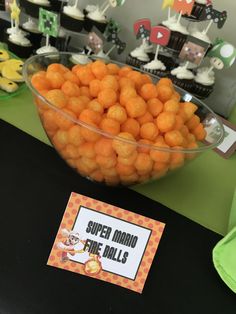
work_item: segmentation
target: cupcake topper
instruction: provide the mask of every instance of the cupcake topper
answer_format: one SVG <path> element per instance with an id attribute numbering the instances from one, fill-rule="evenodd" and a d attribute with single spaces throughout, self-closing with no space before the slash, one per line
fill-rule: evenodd
<path id="1" fill-rule="evenodd" d="M 172 8 L 174 4 L 174 0 L 163 0 L 162 9 L 162 10 L 166 9 L 167 6 L 168 8 L 168 19 L 170 19 L 171 15 L 171 6 Z"/>
<path id="2" fill-rule="evenodd" d="M 186 61 L 186 63 L 184 67 L 187 69 L 190 62 L 195 64 L 199 66 L 203 59 L 209 47 L 209 43 L 206 42 L 192 36 L 188 36 L 188 37 L 179 55 L 179 57 L 182 61 Z"/>
<path id="3" fill-rule="evenodd" d="M 39 13 L 39 29 L 42 33 L 46 35 L 46 46 L 49 46 L 49 36 L 51 36 L 56 37 L 58 33 L 58 15 L 55 13 L 48 11 L 44 9 L 40 8 Z"/>
<path id="4" fill-rule="evenodd" d="M 190 15 L 193 9 L 193 7 L 195 0 L 174 0 L 173 9 L 180 14 L 179 15 L 177 22 L 178 23 L 180 23 L 180 20 L 183 14 L 185 14 Z"/>
<path id="5" fill-rule="evenodd" d="M 19 19 L 20 13 L 21 11 L 16 2 L 16 0 L 13 0 L 13 2 L 9 4 L 9 7 L 11 12 L 10 17 L 11 15 L 11 28 L 15 28 L 18 29 L 19 27 Z"/>
<path id="6" fill-rule="evenodd" d="M 118 23 L 113 19 L 111 18 L 108 22 L 107 26 L 103 35 L 107 38 L 110 34 L 114 32 L 119 33 L 120 29 L 120 27 Z"/>
<path id="7" fill-rule="evenodd" d="M 143 43 L 147 42 L 148 40 L 148 43 L 150 39 L 151 27 L 151 23 L 150 19 L 145 18 L 143 19 L 137 20 L 134 24 L 134 32 L 136 36 L 137 40 L 138 39 L 142 38 Z"/>
<path id="8" fill-rule="evenodd" d="M 227 42 L 221 39 L 217 39 L 211 50 L 208 55 L 210 58 L 210 62 L 211 66 L 209 69 L 208 73 L 210 73 L 214 68 L 218 70 L 222 70 L 224 68 L 228 68 L 232 66 L 235 61 L 236 57 L 236 49 L 234 46 Z"/>
<path id="9" fill-rule="evenodd" d="M 156 61 L 158 59 L 158 55 L 160 46 L 165 46 L 168 44 L 170 37 L 170 31 L 168 28 L 161 26 L 155 26 L 151 28 L 150 40 L 151 42 L 156 44 L 157 46 L 154 60 Z"/>
<path id="10" fill-rule="evenodd" d="M 113 7 L 122 6 L 125 2 L 125 0 L 108 0 L 106 1 L 101 5 L 100 10 L 102 10 L 101 14 L 104 15 L 107 10 L 111 7 Z"/>
<path id="11" fill-rule="evenodd" d="M 115 31 L 114 31 L 107 37 L 107 41 L 112 43 L 114 44 L 111 48 L 106 54 L 107 57 L 116 47 L 117 49 L 118 54 L 120 54 L 124 51 L 126 47 L 126 43 L 121 41 L 119 37 L 118 38 L 118 33 Z"/>
<path id="12" fill-rule="evenodd" d="M 89 55 L 92 51 L 96 54 L 97 54 L 102 50 L 103 44 L 103 39 L 100 37 L 94 32 L 90 32 L 88 35 L 88 41 L 87 46 L 88 46 L 90 50 L 88 54 Z"/>
<path id="13" fill-rule="evenodd" d="M 217 23 L 217 27 L 220 29 L 223 27 L 227 19 L 227 12 L 225 11 L 221 12 L 214 9 L 212 5 L 212 4 L 208 5 L 206 7 L 199 18 L 201 20 L 208 20 L 210 21 L 208 25 L 204 31 L 202 32 L 206 35 L 213 23 Z"/>

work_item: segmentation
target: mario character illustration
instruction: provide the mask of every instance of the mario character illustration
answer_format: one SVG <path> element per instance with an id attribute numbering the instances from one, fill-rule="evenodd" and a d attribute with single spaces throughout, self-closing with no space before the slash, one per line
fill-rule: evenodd
<path id="1" fill-rule="evenodd" d="M 65 241 L 57 243 L 57 248 L 61 250 L 62 250 L 61 261 L 64 262 L 68 261 L 69 260 L 68 253 L 73 256 L 77 253 L 82 253 L 86 252 L 83 250 L 85 249 L 77 250 L 74 248 L 81 242 L 84 246 L 85 242 L 81 240 L 78 232 L 74 231 L 68 231 L 67 229 L 63 229 L 61 230 L 61 234 L 65 239 L 66 237 Z"/>

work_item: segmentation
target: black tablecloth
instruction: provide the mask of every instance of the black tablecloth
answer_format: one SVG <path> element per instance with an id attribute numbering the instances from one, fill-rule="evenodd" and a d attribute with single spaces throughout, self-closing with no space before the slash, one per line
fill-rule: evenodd
<path id="1" fill-rule="evenodd" d="M 0 246 L 1 250 L 0 267 L 0 314 L 14 314 L 95 313 L 110 314 L 133 313 L 188 314 L 192 313 L 221 314 L 236 314 L 236 297 L 221 280 L 215 270 L 212 263 L 212 250 L 216 243 L 220 240 L 220 236 L 208 230 L 163 206 L 127 188 L 110 188 L 95 184 L 81 177 L 71 170 L 59 157 L 53 149 L 0 120 L 0 176 L 1 180 L 0 197 L 1 218 L 0 227 Z M 89 196 L 166 223 L 166 227 L 157 252 L 142 295 L 111 284 L 73 273 L 48 266 L 46 264 L 51 249 L 69 197 L 72 191 Z"/>

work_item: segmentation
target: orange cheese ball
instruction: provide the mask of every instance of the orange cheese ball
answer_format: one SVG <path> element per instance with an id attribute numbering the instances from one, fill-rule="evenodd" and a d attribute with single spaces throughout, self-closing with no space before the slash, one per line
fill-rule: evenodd
<path id="1" fill-rule="evenodd" d="M 177 146 L 179 146 L 183 144 L 183 136 L 180 131 L 176 130 L 171 130 L 173 131 L 166 132 L 164 136 L 166 144 L 172 147 Z"/>
<path id="2" fill-rule="evenodd" d="M 65 81 L 61 87 L 61 89 L 64 93 L 66 95 L 70 97 L 76 96 L 80 96 L 80 89 L 77 84 L 70 81 Z"/>
<path id="3" fill-rule="evenodd" d="M 153 161 L 150 156 L 149 154 L 143 153 L 138 153 L 138 155 L 135 161 L 134 166 L 137 170 L 137 171 L 141 173 L 141 174 L 150 173 L 153 167 Z"/>
<path id="4" fill-rule="evenodd" d="M 112 89 L 108 88 L 100 91 L 98 95 L 98 102 L 102 104 L 104 108 L 108 108 L 114 105 L 116 105 L 115 104 L 117 100 L 117 93 Z"/>
<path id="5" fill-rule="evenodd" d="M 64 93 L 59 89 L 50 89 L 52 90 L 48 91 L 45 97 L 51 104 L 58 108 L 62 108 L 66 106 L 67 102 L 67 99 Z"/>
<path id="6" fill-rule="evenodd" d="M 185 111 L 187 121 L 193 116 L 195 112 L 198 108 L 196 105 L 190 102 L 183 102 L 185 103 L 181 103 L 181 108 L 182 106 L 184 113 Z"/>
<path id="7" fill-rule="evenodd" d="M 175 115 L 173 112 L 163 112 L 159 114 L 156 120 L 157 125 L 158 129 L 162 132 L 166 132 L 170 131 L 174 128 L 176 120 Z"/>
<path id="8" fill-rule="evenodd" d="M 113 119 L 107 118 L 103 118 L 99 126 L 100 126 L 100 129 L 107 133 L 115 136 L 119 134 L 120 132 L 120 123 L 117 121 Z"/>
<path id="9" fill-rule="evenodd" d="M 121 90 L 119 100 L 120 100 L 120 104 L 123 106 L 125 106 L 125 105 L 129 99 L 137 96 L 137 92 L 136 92 L 135 88 L 134 88 L 130 86 L 126 87 L 125 87 Z"/>
<path id="10" fill-rule="evenodd" d="M 107 138 L 103 137 L 101 137 L 95 144 L 94 149 L 96 153 L 97 154 L 101 155 L 105 157 L 108 157 L 114 155 L 114 150 L 112 146 L 112 139 Z"/>
<path id="11" fill-rule="evenodd" d="M 111 63 L 107 64 L 107 66 L 108 74 L 115 75 L 117 75 L 118 74 L 120 69 L 118 65 Z"/>
<path id="12" fill-rule="evenodd" d="M 37 73 L 33 75 L 31 79 L 31 83 L 32 85 L 37 91 L 48 90 L 52 88 L 51 83 L 46 77 L 46 74 L 41 76 L 42 75 L 36 75 L 39 73 Z"/>
<path id="13" fill-rule="evenodd" d="M 149 153 L 150 151 L 151 145 L 153 145 L 153 142 L 149 140 L 145 139 L 140 139 L 138 142 L 139 145 L 137 147 L 137 151 L 140 153 Z"/>
<path id="14" fill-rule="evenodd" d="M 190 131 L 194 129 L 198 126 L 200 122 L 200 118 L 196 115 L 194 115 L 187 121 L 186 125 Z"/>
<path id="15" fill-rule="evenodd" d="M 197 127 L 192 130 L 193 135 L 195 136 L 198 141 L 201 141 L 205 139 L 207 133 L 206 132 L 206 131 L 203 126 L 202 123 L 199 123 Z"/>
<path id="16" fill-rule="evenodd" d="M 81 134 L 85 141 L 91 142 L 95 142 L 102 136 L 95 130 L 91 129 L 87 127 L 81 127 Z M 91 123 L 90 121 L 89 125 L 95 129 L 99 128 L 98 127 L 95 123 Z"/>
<path id="17" fill-rule="evenodd" d="M 151 122 L 150 122 L 143 124 L 140 129 L 140 134 L 141 138 L 152 141 L 153 140 L 156 138 L 159 133 L 159 131 L 155 123 Z"/>
<path id="18" fill-rule="evenodd" d="M 100 114 L 102 115 L 104 113 L 104 109 L 102 105 L 99 103 L 97 99 L 95 99 L 91 100 L 87 105 L 87 108 L 99 113 Z"/>
<path id="19" fill-rule="evenodd" d="M 136 150 L 136 142 L 134 137 L 130 133 L 126 132 L 120 132 L 117 137 L 113 139 L 112 148 L 113 146 L 113 148 L 119 156 L 127 158 L 128 157 Z"/>
<path id="20" fill-rule="evenodd" d="M 106 75 L 100 82 L 100 86 L 101 90 L 106 89 L 112 89 L 116 92 L 117 92 L 119 88 L 119 84 L 116 78 L 114 77 L 116 76 L 110 75 Z"/>
<path id="21" fill-rule="evenodd" d="M 81 86 L 80 89 L 80 95 L 83 96 L 84 96 L 90 99 L 91 101 L 92 97 L 90 93 L 90 90 L 88 86 Z"/>
<path id="22" fill-rule="evenodd" d="M 91 101 L 90 97 L 83 95 L 82 94 L 82 87 L 80 88 L 81 94 L 81 96 L 79 96 L 79 100 L 80 98 L 82 102 L 83 101 L 85 104 L 86 105 Z"/>
<path id="23" fill-rule="evenodd" d="M 118 175 L 116 167 L 112 167 L 108 168 L 101 168 L 101 171 L 104 176 L 106 177 L 104 178 L 109 177 L 118 177 Z"/>
<path id="24" fill-rule="evenodd" d="M 121 126 L 121 130 L 122 132 L 126 132 L 132 134 L 133 137 L 136 138 L 138 137 L 140 130 L 140 126 L 137 120 L 132 118 L 128 118 Z"/>
<path id="25" fill-rule="evenodd" d="M 138 155 L 138 152 L 135 150 L 131 155 L 126 158 L 124 157 L 118 156 L 117 161 L 122 164 L 129 166 L 133 165 Z"/>
<path id="26" fill-rule="evenodd" d="M 146 101 L 157 97 L 157 89 L 155 85 L 151 83 L 147 83 L 143 85 L 142 86 L 140 90 L 140 96 L 142 96 L 145 101 L 146 99 Z"/>
<path id="27" fill-rule="evenodd" d="M 135 174 L 135 167 L 132 165 L 126 165 L 118 162 L 116 166 L 116 170 L 119 175 L 125 176 L 132 175 L 134 172 Z"/>
<path id="28" fill-rule="evenodd" d="M 68 135 L 67 131 L 63 130 L 58 130 L 55 134 L 52 140 L 52 141 L 56 148 L 60 150 L 64 148 L 68 143 Z"/>
<path id="29" fill-rule="evenodd" d="M 86 104 L 83 99 L 84 98 L 78 97 L 71 97 L 68 99 L 67 108 L 73 112 L 74 112 L 78 117 L 80 113 L 85 109 L 86 105 Z"/>
<path id="30" fill-rule="evenodd" d="M 151 75 L 146 74 L 142 74 L 142 80 L 143 84 L 152 83 L 153 83 L 152 80 L 153 79 L 149 76 Z"/>
<path id="31" fill-rule="evenodd" d="M 123 66 L 125 67 L 121 67 L 118 73 L 119 76 L 122 77 L 127 77 L 127 74 L 132 71 L 132 70 L 133 69 L 128 66 Z"/>
<path id="32" fill-rule="evenodd" d="M 89 171 L 90 172 L 91 172 L 95 171 L 98 167 L 98 165 L 95 159 L 86 157 L 84 156 L 82 156 L 80 160 L 81 160 L 81 163 L 85 165 Z"/>
<path id="33" fill-rule="evenodd" d="M 83 163 L 81 159 L 83 158 L 79 158 L 75 160 L 75 163 L 77 171 L 83 176 L 85 176 L 85 177 L 90 175 L 90 169 Z"/>
<path id="34" fill-rule="evenodd" d="M 52 88 L 57 89 L 62 88 L 60 87 L 64 84 L 65 80 L 64 75 L 62 73 L 58 72 L 54 72 L 50 71 L 51 72 L 47 72 L 46 77 L 46 78 L 50 83 L 52 87 Z"/>
<path id="35" fill-rule="evenodd" d="M 185 157 L 184 153 L 180 152 L 173 152 L 172 154 L 171 152 L 170 164 L 169 166 L 171 170 L 177 169 L 178 168 L 182 166 L 183 166 L 185 158 Z M 177 149 L 181 150 L 182 148 L 181 146 L 177 146 L 172 148 Z"/>
<path id="36" fill-rule="evenodd" d="M 90 174 L 90 178 L 95 181 L 98 182 L 102 182 L 104 179 L 104 177 L 100 170 L 97 169 L 91 173 Z"/>
<path id="37" fill-rule="evenodd" d="M 72 126 L 68 131 L 68 143 L 69 143 L 75 146 L 80 146 L 84 141 L 83 136 L 82 138 L 81 130 L 80 126 L 76 125 Z"/>
<path id="38" fill-rule="evenodd" d="M 91 68 L 93 74 L 96 78 L 100 80 L 104 78 L 103 77 L 107 75 L 108 74 L 108 70 L 107 67 L 104 62 L 100 60 L 96 60 L 96 61 L 92 63 Z"/>
<path id="39" fill-rule="evenodd" d="M 157 117 L 163 110 L 163 106 L 164 106 L 162 102 L 158 99 L 157 98 L 153 98 L 149 100 L 148 100 L 147 104 L 148 108 L 148 110 L 152 115 L 153 117 Z"/>
<path id="40" fill-rule="evenodd" d="M 73 66 L 71 70 L 73 74 L 77 74 L 75 73 L 82 67 L 84 66 L 80 64 L 77 64 Z"/>
<path id="41" fill-rule="evenodd" d="M 64 72 L 63 76 L 65 80 L 65 81 L 69 81 L 78 85 L 79 87 L 80 83 L 79 78 L 71 71 L 69 71 L 65 73 Z"/>
<path id="42" fill-rule="evenodd" d="M 175 117 L 175 122 L 174 129 L 179 130 L 183 127 L 184 123 L 183 119 L 178 113 Z"/>
<path id="43" fill-rule="evenodd" d="M 196 159 L 197 153 L 186 153 L 185 155 L 185 159 L 190 160 L 194 159 L 195 157 Z M 193 143 L 188 143 L 187 148 L 191 150 L 192 149 L 196 149 L 198 148 L 198 144 L 195 142 L 191 142 Z"/>
<path id="44" fill-rule="evenodd" d="M 178 102 L 180 102 L 181 98 L 181 96 L 178 92 L 174 91 L 171 97 L 171 99 L 176 100 Z"/>
<path id="45" fill-rule="evenodd" d="M 74 125 L 75 122 L 72 120 L 76 120 L 76 115 L 71 111 L 67 109 L 62 109 L 62 113 L 60 112 L 56 112 L 55 117 L 55 122 L 58 126 L 59 128 L 63 130 L 67 130 Z"/>
<path id="46" fill-rule="evenodd" d="M 122 184 L 126 185 L 130 185 L 135 183 L 138 182 L 139 178 L 139 177 L 137 173 L 133 173 L 130 175 L 120 175 L 120 179 L 122 183 Z"/>
<path id="47" fill-rule="evenodd" d="M 137 121 L 138 121 L 140 125 L 142 125 L 149 122 L 153 122 L 154 118 L 153 120 L 153 117 L 149 111 L 145 111 L 147 112 L 142 116 L 138 118 L 137 117 Z"/>
<path id="48" fill-rule="evenodd" d="M 151 157 L 153 161 L 157 162 L 168 163 L 170 159 L 170 152 L 168 151 L 163 151 L 160 149 L 168 149 L 169 147 L 168 145 L 158 142 L 160 143 L 155 143 L 153 149 L 151 149 L 150 153 L 150 157 Z"/>
<path id="49" fill-rule="evenodd" d="M 67 144 L 69 145 L 66 145 L 64 149 L 63 149 L 61 153 L 62 153 L 63 157 L 67 159 L 75 159 L 79 157 L 79 154 L 77 148 L 73 145 L 71 144 Z"/>
<path id="50" fill-rule="evenodd" d="M 180 106 L 178 101 L 172 99 L 168 100 L 168 101 L 164 103 L 163 111 L 167 111 L 176 113 L 180 110 L 179 109 Z"/>
<path id="51" fill-rule="evenodd" d="M 58 72 L 62 74 L 66 74 L 64 73 L 69 72 L 69 69 L 63 65 L 58 63 L 54 63 L 50 64 L 47 68 L 47 72 Z"/>
<path id="52" fill-rule="evenodd" d="M 96 155 L 94 147 L 95 145 L 95 143 L 91 142 L 85 142 L 81 144 L 78 148 L 78 152 L 80 156 L 84 156 L 88 158 L 95 158 Z"/>
<path id="53" fill-rule="evenodd" d="M 158 87 L 162 85 L 168 86 L 169 87 L 173 89 L 173 84 L 171 80 L 172 79 L 166 78 L 162 78 L 158 81 L 157 86 Z"/>
<path id="54" fill-rule="evenodd" d="M 107 113 L 107 117 L 113 119 L 117 121 L 121 124 L 125 122 L 127 119 L 127 115 L 126 111 L 123 106 L 118 105 L 114 105 L 109 108 Z"/>
<path id="55" fill-rule="evenodd" d="M 166 171 L 164 172 L 168 171 L 169 167 L 169 164 L 164 162 L 154 162 L 153 169 L 153 170 L 158 172 L 162 171 Z"/>
<path id="56" fill-rule="evenodd" d="M 89 87 L 90 95 L 93 97 L 97 97 L 101 89 L 101 85 L 100 80 L 96 79 L 91 81 L 90 80 Z"/>
<path id="57" fill-rule="evenodd" d="M 131 79 L 135 84 L 136 89 L 139 90 L 143 84 L 143 80 L 142 75 L 140 72 L 133 70 L 131 71 L 127 74 L 127 77 Z"/>
<path id="58" fill-rule="evenodd" d="M 97 112 L 90 109 L 84 109 L 80 114 L 79 116 L 79 120 L 86 123 L 91 124 L 96 124 L 98 125 L 101 121 L 102 117 L 100 116 L 102 115 Z"/>
<path id="59" fill-rule="evenodd" d="M 147 109 L 147 105 L 145 101 L 139 96 L 131 98 L 130 98 L 126 103 L 125 105 L 128 116 L 132 118 L 137 118 L 142 116 L 146 113 Z"/>
<path id="60" fill-rule="evenodd" d="M 95 79 L 95 77 L 93 73 L 89 67 L 85 66 L 81 67 L 80 67 L 76 73 L 76 74 L 78 77 L 80 81 L 83 85 L 88 86 L 91 81 Z"/>
<path id="61" fill-rule="evenodd" d="M 173 89 L 171 87 L 164 85 L 159 85 L 158 84 L 157 89 L 158 96 L 157 96 L 160 101 L 164 103 L 169 100 L 170 100 L 173 94 Z"/>
<path id="62" fill-rule="evenodd" d="M 121 77 L 119 80 L 119 85 L 120 89 L 127 87 L 130 87 L 135 88 L 135 84 L 134 81 L 133 81 L 130 79 L 126 77 Z"/>
<path id="63" fill-rule="evenodd" d="M 113 155 L 109 155 L 108 157 L 98 154 L 97 154 L 95 159 L 96 159 L 97 164 L 101 167 L 104 168 L 108 169 L 111 168 L 115 167 L 117 162 L 117 159 L 115 154 Z"/>
<path id="64" fill-rule="evenodd" d="M 55 119 L 56 111 L 51 109 L 44 111 L 42 116 L 42 120 L 44 127 L 47 131 L 52 132 L 56 131 L 58 128 L 57 123 L 56 125 Z"/>

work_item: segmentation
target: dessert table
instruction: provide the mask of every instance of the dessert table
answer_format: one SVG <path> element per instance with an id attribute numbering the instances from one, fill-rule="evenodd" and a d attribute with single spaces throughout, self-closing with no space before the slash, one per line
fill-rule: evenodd
<path id="1" fill-rule="evenodd" d="M 197 159 L 172 175 L 155 182 L 140 185 L 133 187 L 133 190 L 158 202 L 168 207 L 186 217 L 219 234 L 223 235 L 227 234 L 231 206 L 236 185 L 236 153 L 228 160 L 222 158 L 213 151 L 208 151 L 202 155 Z M 19 96 L 6 100 L 0 102 L 0 118 L 6 121 L 43 142 L 50 145 L 47 137 L 40 123 L 30 92 L 26 88 Z M 236 109 L 230 119 L 236 123 Z"/>
<path id="2" fill-rule="evenodd" d="M 235 314 L 235 296 L 221 280 L 213 266 L 212 259 L 212 249 L 221 238 L 219 234 L 213 232 L 153 200 L 130 189 L 105 187 L 91 182 L 79 176 L 64 163 L 50 146 L 43 143 L 5 122 L 0 119 L 0 130 L 1 152 L 0 159 L 1 187 L 0 191 L 1 207 L 1 224 L 0 233 L 1 237 L 0 284 L 0 313 L 18 314 L 63 313 L 109 313 L 114 314 L 129 313 L 196 314 L 202 313 L 213 314 Z M 166 223 L 166 227 L 155 257 L 142 295 L 111 284 L 46 265 L 49 255 L 71 191 L 91 197 Z"/>

